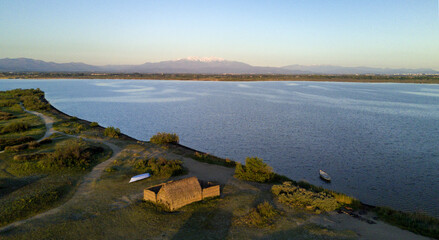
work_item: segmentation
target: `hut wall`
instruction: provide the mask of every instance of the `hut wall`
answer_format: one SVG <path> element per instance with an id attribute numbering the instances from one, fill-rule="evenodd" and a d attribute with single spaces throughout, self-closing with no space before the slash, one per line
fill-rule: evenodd
<path id="1" fill-rule="evenodd" d="M 146 200 L 154 202 L 154 203 L 157 202 L 157 196 L 154 192 L 147 189 L 144 189 L 144 200 Z"/>
<path id="2" fill-rule="evenodd" d="M 191 194 L 190 195 L 186 194 L 176 199 L 168 199 L 164 193 L 163 195 L 161 191 L 157 194 L 157 201 L 161 202 L 168 206 L 170 209 L 172 211 L 194 202 L 201 201 L 202 199 L 202 195 L 201 191 L 191 192 Z"/>
<path id="3" fill-rule="evenodd" d="M 203 199 L 211 197 L 215 197 L 220 196 L 220 186 L 218 185 L 214 186 L 212 186 L 204 189 L 202 190 L 203 192 Z"/>

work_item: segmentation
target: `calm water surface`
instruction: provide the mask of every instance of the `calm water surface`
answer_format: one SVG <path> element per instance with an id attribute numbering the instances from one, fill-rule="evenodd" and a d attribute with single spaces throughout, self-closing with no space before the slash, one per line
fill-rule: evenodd
<path id="1" fill-rule="evenodd" d="M 263 158 L 278 172 L 297 180 L 303 180 L 352 195 L 369 204 L 390 206 L 400 210 L 423 211 L 439 217 L 439 85 L 344 83 L 307 82 L 210 82 L 131 80 L 0 80 L 0 90 L 19 88 L 40 88 L 46 92 L 46 97 L 55 107 L 71 115 L 98 122 L 102 125 L 119 127 L 125 134 L 147 141 L 154 133 L 161 131 L 178 133 L 182 144 L 206 152 L 243 162 L 247 156 L 257 156 Z M 319 179 L 318 169 L 323 169 L 331 175 L 334 181 L 328 185 Z"/>

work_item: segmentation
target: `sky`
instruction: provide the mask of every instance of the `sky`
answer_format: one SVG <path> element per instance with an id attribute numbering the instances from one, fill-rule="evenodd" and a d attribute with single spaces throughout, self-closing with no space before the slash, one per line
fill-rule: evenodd
<path id="1" fill-rule="evenodd" d="M 95 65 L 118 64 L 137 64 L 178 59 L 191 56 L 206 57 L 217 57 L 258 66 L 282 66 L 294 64 L 309 65 L 325 65 L 420 68 L 431 68 L 439 70 L 439 0 L 308 0 L 268 1 L 264 0 L 234 1 L 184 0 L 168 1 L 164 0 L 150 1 L 77 0 L 45 1 L 0 0 L 0 58 L 13 58 L 24 57 L 57 62 L 82 62 Z"/>

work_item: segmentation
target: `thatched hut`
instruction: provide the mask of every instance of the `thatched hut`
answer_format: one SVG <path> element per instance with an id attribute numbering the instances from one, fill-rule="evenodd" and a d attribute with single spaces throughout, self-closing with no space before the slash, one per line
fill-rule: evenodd
<path id="1" fill-rule="evenodd" d="M 210 183 L 207 183 L 200 181 L 195 177 L 191 177 L 175 181 L 172 181 L 151 187 L 144 190 L 144 199 L 157 203 L 163 204 L 169 208 L 172 211 L 191 203 L 205 199 L 205 198 L 219 196 L 220 194 L 220 189 L 219 185 L 214 185 Z"/>

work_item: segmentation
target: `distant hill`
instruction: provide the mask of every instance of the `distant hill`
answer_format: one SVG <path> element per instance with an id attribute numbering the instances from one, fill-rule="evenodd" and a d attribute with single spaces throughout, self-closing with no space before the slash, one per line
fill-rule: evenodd
<path id="1" fill-rule="evenodd" d="M 432 69 L 409 69 L 401 68 L 397 69 L 387 68 L 358 67 L 347 67 L 327 65 L 315 65 L 311 66 L 295 65 L 290 65 L 281 68 L 293 71 L 298 71 L 309 72 L 315 74 L 438 74 L 439 72 Z"/>
<path id="2" fill-rule="evenodd" d="M 283 67 L 267 67 L 253 66 L 245 63 L 234 61 L 230 61 L 218 58 L 204 58 L 191 57 L 183 59 L 157 62 L 149 62 L 139 65 L 113 65 L 97 66 L 74 62 L 70 63 L 62 63 L 48 62 L 26 58 L 8 58 L 0 59 L 0 72 L 97 72 L 132 73 L 178 73 L 211 74 L 418 74 L 422 73 L 427 74 L 439 74 L 439 72 L 432 69 L 399 69 L 381 68 L 359 67 L 346 67 L 326 65 L 305 66 L 301 65 L 291 65 Z"/>
<path id="3" fill-rule="evenodd" d="M 98 67 L 81 63 L 64 63 L 46 62 L 44 61 L 25 58 L 17 58 L 15 59 L 5 58 L 0 60 L 0 71 L 6 72 L 10 71 L 17 72 L 27 72 L 31 71 L 42 72 L 89 72 L 96 71 Z"/>
<path id="4" fill-rule="evenodd" d="M 221 74 L 225 73 L 240 74 L 289 74 L 291 71 L 287 69 L 283 69 L 274 67 L 256 67 L 245 63 L 214 58 L 188 58 L 176 60 L 158 62 L 154 63 L 145 63 L 141 65 L 133 66 L 122 70 L 122 72 L 156 73 L 190 73 L 213 74 Z M 109 72 L 114 69 L 105 67 Z"/>

